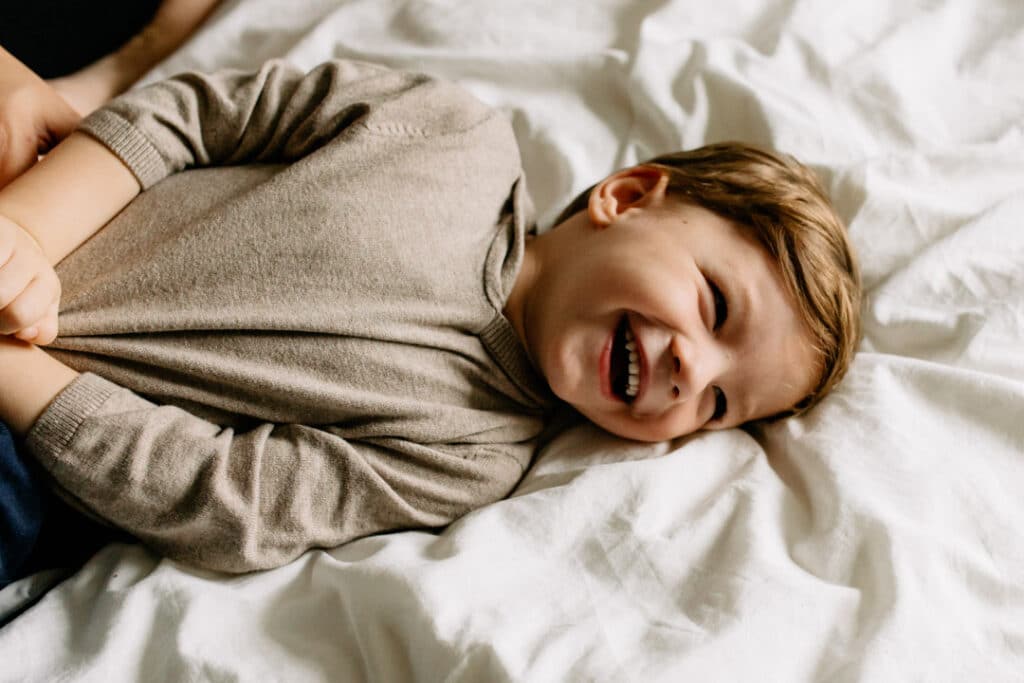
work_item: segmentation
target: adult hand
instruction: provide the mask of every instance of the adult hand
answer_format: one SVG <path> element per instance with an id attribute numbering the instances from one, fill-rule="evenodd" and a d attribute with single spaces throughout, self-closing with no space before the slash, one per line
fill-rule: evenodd
<path id="1" fill-rule="evenodd" d="M 36 162 L 39 155 L 46 152 L 75 129 L 80 117 L 54 89 L 0 47 L 0 187 L 4 186 Z"/>
<path id="2" fill-rule="evenodd" d="M 12 335 L 24 341 L 42 345 L 50 343 L 57 337 L 58 325 L 58 314 L 61 286 L 59 279 L 37 242 L 16 223 L 0 215 L 0 335 Z"/>

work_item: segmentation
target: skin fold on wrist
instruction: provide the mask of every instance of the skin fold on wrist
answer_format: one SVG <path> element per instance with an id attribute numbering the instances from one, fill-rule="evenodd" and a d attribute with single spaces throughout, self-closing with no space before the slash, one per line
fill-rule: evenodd
<path id="1" fill-rule="evenodd" d="M 0 338 L 0 386 L 4 387 L 0 395 L 0 419 L 6 423 L 16 435 L 24 436 L 57 395 L 78 377 L 78 373 L 52 357 L 37 346 L 6 336 Z"/>

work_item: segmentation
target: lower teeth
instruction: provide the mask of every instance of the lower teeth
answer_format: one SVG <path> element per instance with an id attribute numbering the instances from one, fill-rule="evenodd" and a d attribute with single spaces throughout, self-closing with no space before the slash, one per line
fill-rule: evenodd
<path id="1" fill-rule="evenodd" d="M 625 337 L 627 341 L 626 348 L 628 352 L 629 360 L 629 368 L 628 385 L 626 389 L 626 394 L 630 397 L 635 397 L 638 392 L 639 379 L 638 362 L 638 355 L 636 351 L 635 338 L 631 330 L 627 327 L 625 333 Z M 638 368 L 634 375 L 634 367 Z"/>
<path id="2" fill-rule="evenodd" d="M 620 322 L 622 338 L 616 343 L 622 345 L 616 352 L 616 364 L 621 368 L 618 372 L 619 376 L 616 382 L 615 392 L 626 402 L 631 402 L 639 394 L 639 376 L 638 355 L 635 337 L 625 318 Z"/>

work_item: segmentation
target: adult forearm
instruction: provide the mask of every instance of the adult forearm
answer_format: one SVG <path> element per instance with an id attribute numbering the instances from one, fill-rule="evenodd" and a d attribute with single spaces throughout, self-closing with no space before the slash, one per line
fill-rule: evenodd
<path id="1" fill-rule="evenodd" d="M 163 0 L 151 22 L 138 34 L 113 55 L 122 65 L 122 71 L 135 70 L 135 77 L 132 82 L 170 54 L 189 37 L 218 4 L 220 0 Z"/>
<path id="2" fill-rule="evenodd" d="M 12 88 L 27 80 L 38 79 L 37 75 L 7 51 L 0 47 L 0 88 Z"/>
<path id="3" fill-rule="evenodd" d="M 78 376 L 76 372 L 37 347 L 9 337 L 0 337 L 0 419 L 8 425 L 15 434 L 24 435 L 59 393 Z"/>
<path id="4" fill-rule="evenodd" d="M 189 37 L 218 4 L 220 0 L 164 0 L 149 24 L 120 48 L 73 74 L 50 81 L 81 114 L 86 115 L 117 95 L 125 91 L 158 63 L 167 57 Z"/>
<path id="5" fill-rule="evenodd" d="M 63 142 L 41 161 L 0 191 L 0 214 L 18 224 L 36 239 L 51 264 L 56 264 L 96 232 L 128 204 L 140 192 L 140 186 L 130 170 L 104 146 L 84 133 L 75 133 Z"/>

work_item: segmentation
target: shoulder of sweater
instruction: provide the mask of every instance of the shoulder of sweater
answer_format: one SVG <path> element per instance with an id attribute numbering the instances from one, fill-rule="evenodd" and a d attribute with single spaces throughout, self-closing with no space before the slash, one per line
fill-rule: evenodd
<path id="1" fill-rule="evenodd" d="M 432 136 L 468 134 L 477 131 L 505 137 L 514 144 L 514 136 L 510 120 L 501 112 L 482 101 L 459 84 L 424 74 L 395 72 L 398 77 L 407 80 L 408 87 L 396 93 L 394 98 L 383 106 L 380 117 L 372 116 L 365 120 L 365 126 L 371 132 L 385 134 Z"/>

